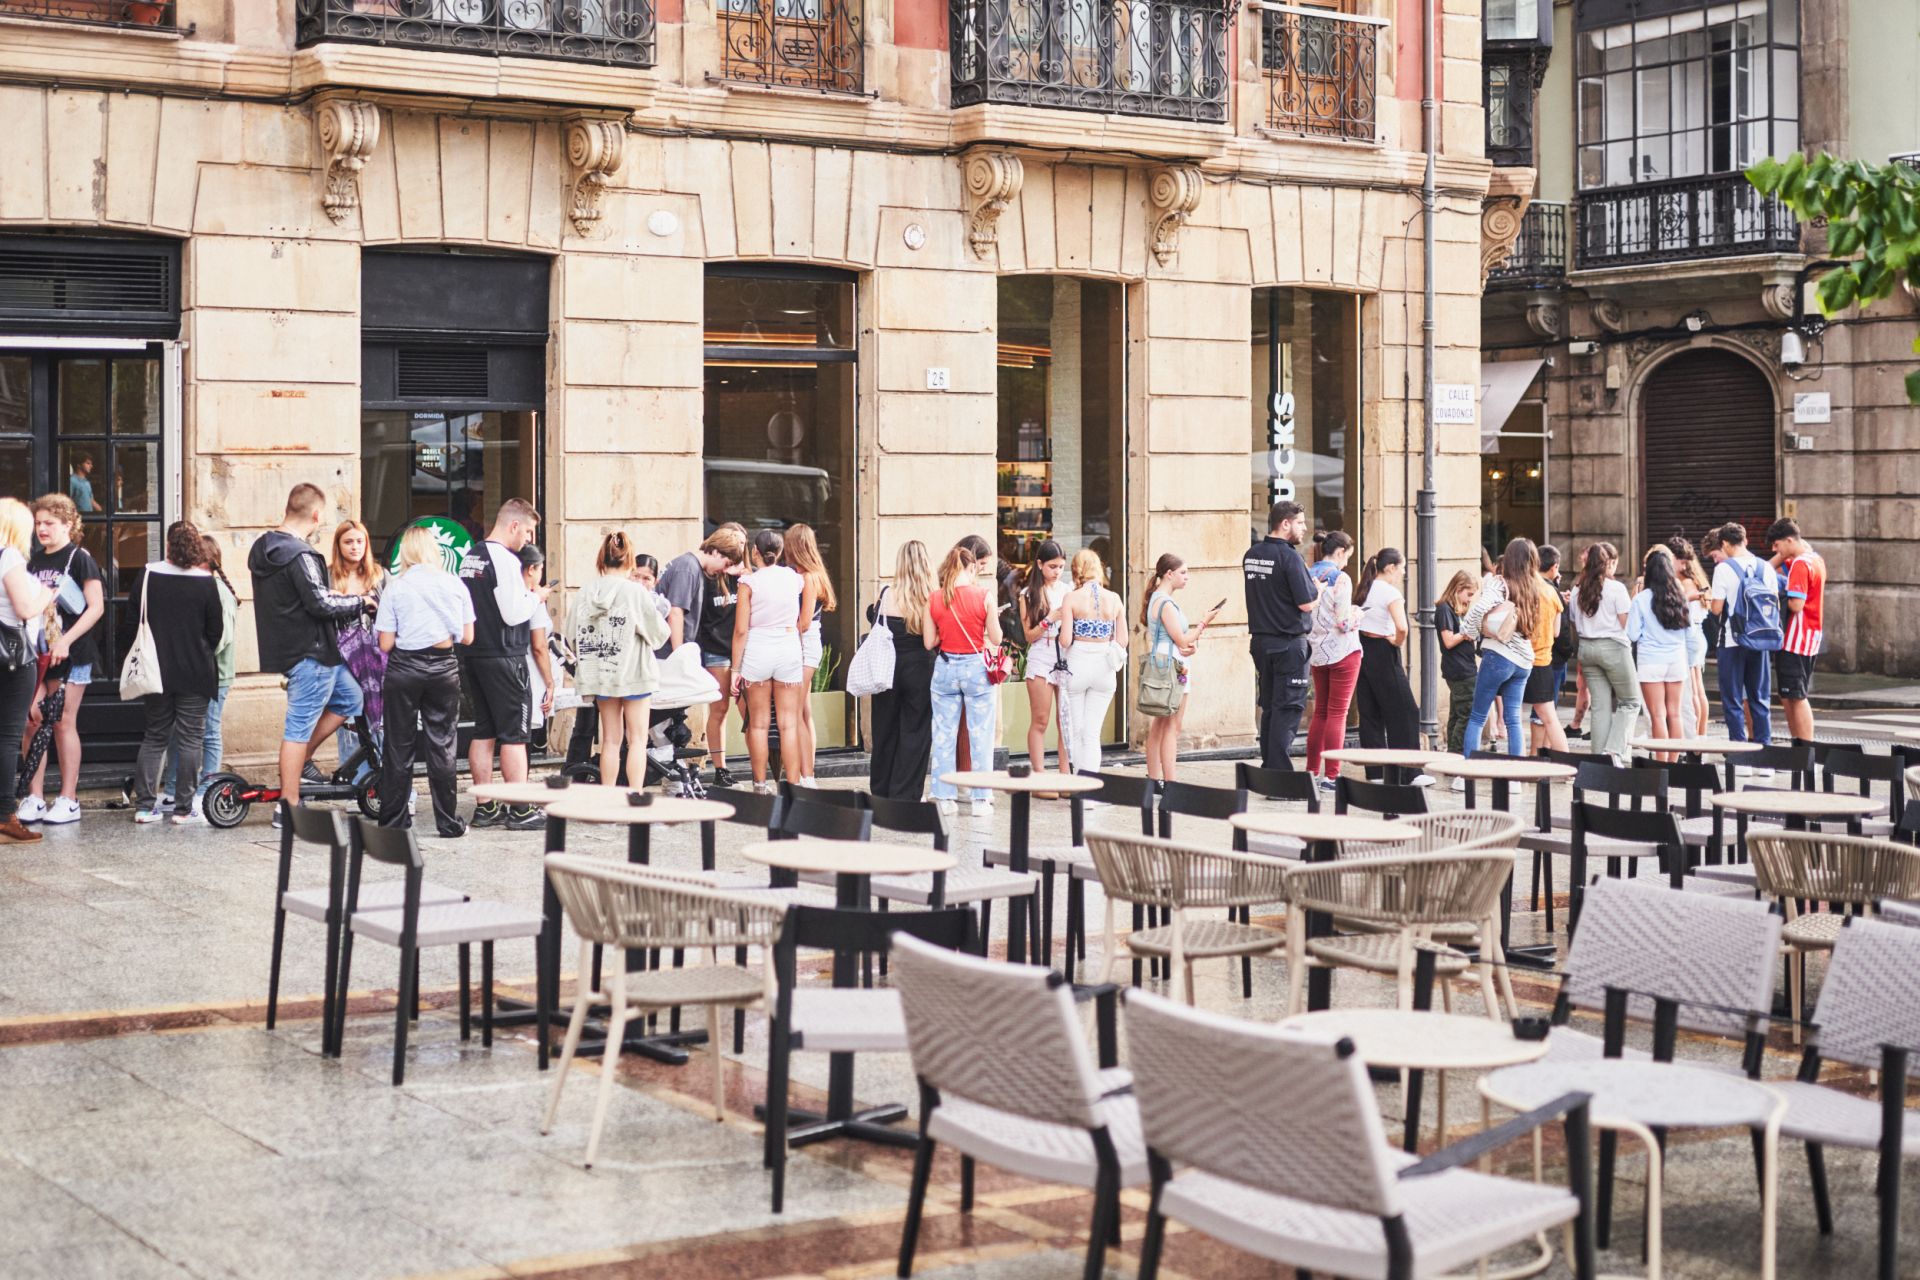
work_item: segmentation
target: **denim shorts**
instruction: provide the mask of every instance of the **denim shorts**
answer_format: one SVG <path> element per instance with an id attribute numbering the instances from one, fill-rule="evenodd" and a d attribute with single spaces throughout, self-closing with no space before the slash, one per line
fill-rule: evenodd
<path id="1" fill-rule="evenodd" d="M 710 670 L 730 668 L 732 661 L 731 653 L 718 653 L 707 651 L 703 649 L 701 653 L 701 663 L 704 668 Z"/>
<path id="2" fill-rule="evenodd" d="M 364 699 L 359 685 L 345 665 L 324 665 L 314 658 L 302 659 L 288 674 L 287 707 L 284 735 L 285 741 L 305 743 L 311 739 L 323 712 L 331 711 L 345 718 L 361 713 Z"/>
<path id="3" fill-rule="evenodd" d="M 76 687 L 88 686 L 92 682 L 93 672 L 93 663 L 83 664 L 73 663 L 70 667 L 66 680 L 67 684 Z"/>

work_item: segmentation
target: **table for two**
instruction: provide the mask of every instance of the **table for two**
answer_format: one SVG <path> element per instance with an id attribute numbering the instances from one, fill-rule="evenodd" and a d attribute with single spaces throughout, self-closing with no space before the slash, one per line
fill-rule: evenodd
<path id="1" fill-rule="evenodd" d="M 1097 778 L 1085 775 L 1039 772 L 1018 776 L 1005 771 L 975 771 L 945 773 L 940 780 L 964 791 L 977 788 L 1011 795 L 1008 869 L 1025 875 L 1031 871 L 1031 801 L 1036 794 L 1067 794 L 1071 805 L 1071 828 L 1076 838 L 1084 827 L 1084 798 L 1103 786 Z M 1039 913 L 1041 936 L 1033 942 L 1040 963 L 1051 964 L 1051 941 L 1053 876 L 1045 876 L 1037 891 L 1042 895 Z M 1008 957 L 1012 963 L 1025 963 L 1027 956 L 1027 923 L 1023 911 L 1009 910 Z"/>

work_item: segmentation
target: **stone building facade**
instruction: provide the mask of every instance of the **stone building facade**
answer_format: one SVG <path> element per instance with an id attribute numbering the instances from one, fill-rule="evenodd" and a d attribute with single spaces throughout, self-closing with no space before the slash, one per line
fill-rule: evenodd
<path id="1" fill-rule="evenodd" d="M 177 0 L 155 28 L 87 0 L 0 0 L 0 261 L 15 249 L 15 290 L 0 289 L 0 369 L 32 392 L 1 401 L 19 491 L 70 484 L 83 455 L 93 455 L 100 554 L 128 574 L 175 514 L 215 531 L 245 606 L 245 554 L 298 480 L 323 484 L 336 518 L 366 518 L 377 545 L 420 513 L 477 521 L 514 492 L 538 503 L 554 580 L 582 582 L 603 531 L 621 526 L 665 562 L 719 518 L 814 520 L 840 580 L 842 654 L 907 537 L 935 549 L 998 525 L 1002 552 L 1018 558 L 1042 531 L 1103 550 L 1130 599 L 1155 555 L 1172 549 L 1193 566 L 1192 610 L 1226 596 L 1224 624 L 1207 635 L 1187 729 L 1201 743 L 1245 742 L 1253 729 L 1238 563 L 1262 498 L 1299 484 L 1364 546 L 1409 545 L 1420 436 L 1420 293 L 1419 6 L 1411 0 L 1364 0 L 1351 18 L 1244 7 L 1164 9 L 1191 74 L 1138 71 L 1106 42 L 1103 90 L 1050 106 L 1047 86 L 959 80 L 954 25 L 1007 7 L 883 0 L 809 8 L 810 29 L 742 39 L 738 7 L 600 0 L 593 39 L 509 28 L 463 0 Z M 1484 189 L 1477 4 L 1435 0 L 1443 62 L 1436 266 L 1439 381 L 1476 380 Z M 74 256 L 121 243 L 174 255 L 177 316 L 132 317 L 80 305 Z M 255 759 L 276 738 L 282 702 L 275 676 L 254 674 L 253 619 L 243 609 L 240 678 L 226 713 L 230 758 Z M 1439 439 L 1443 574 L 1477 544 L 1473 442 L 1469 431 Z M 1295 394 L 1302 470 L 1260 445 L 1270 388 Z M 771 83 L 769 53 L 850 29 L 834 60 L 815 48 L 801 83 Z M 1303 105 L 1303 81 L 1337 90 L 1338 109 Z M 99 403 L 108 425 L 78 422 Z"/>

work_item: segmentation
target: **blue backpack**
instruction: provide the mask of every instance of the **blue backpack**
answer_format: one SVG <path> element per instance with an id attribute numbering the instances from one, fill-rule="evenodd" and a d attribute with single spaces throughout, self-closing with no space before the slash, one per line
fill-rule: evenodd
<path id="1" fill-rule="evenodd" d="M 1739 647 L 1756 651 L 1779 651 L 1784 645 L 1783 610 L 1775 574 L 1769 565 L 1758 563 L 1752 572 L 1746 572 L 1736 559 L 1732 564 L 1740 580 L 1739 591 L 1732 610 L 1732 638 Z"/>

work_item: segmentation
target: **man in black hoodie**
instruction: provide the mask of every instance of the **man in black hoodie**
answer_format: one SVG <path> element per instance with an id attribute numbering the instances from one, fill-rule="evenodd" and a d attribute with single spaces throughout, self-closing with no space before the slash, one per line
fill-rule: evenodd
<path id="1" fill-rule="evenodd" d="M 363 707 L 361 690 L 342 660 L 336 638 L 339 623 L 367 610 L 368 597 L 333 592 L 324 558 L 309 540 L 319 528 L 326 497 L 319 487 L 303 482 L 290 491 L 282 525 L 256 541 L 249 554 L 261 670 L 283 673 L 288 679 L 288 707 L 279 757 L 280 789 L 289 805 L 298 805 L 302 770 L 315 748 Z"/>

